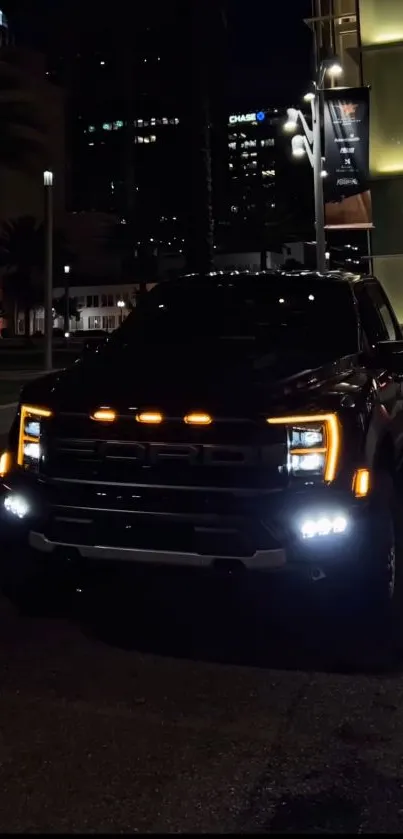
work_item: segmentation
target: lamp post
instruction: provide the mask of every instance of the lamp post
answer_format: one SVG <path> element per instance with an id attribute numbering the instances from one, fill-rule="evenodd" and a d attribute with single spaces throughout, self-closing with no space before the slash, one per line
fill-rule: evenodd
<path id="1" fill-rule="evenodd" d="M 297 130 L 299 122 L 303 129 L 304 133 L 294 135 L 292 139 L 292 153 L 294 157 L 303 157 L 306 153 L 313 170 L 316 241 L 316 256 L 317 268 L 318 272 L 324 272 L 327 266 L 324 209 L 323 178 L 327 176 L 325 165 L 325 159 L 322 154 L 322 130 L 321 125 L 323 86 L 326 74 L 332 81 L 341 75 L 343 71 L 341 65 L 336 59 L 332 58 L 321 62 L 312 90 L 305 94 L 304 101 L 311 104 L 311 128 L 301 110 L 293 108 L 287 109 L 287 120 L 284 126 L 285 130 L 291 133 Z"/>
<path id="2" fill-rule="evenodd" d="M 67 339 L 69 337 L 70 329 L 70 309 L 69 286 L 69 276 L 71 268 L 69 265 L 65 265 L 64 268 L 64 334 Z"/>
<path id="3" fill-rule="evenodd" d="M 126 306 L 126 304 L 124 300 L 123 299 L 120 299 L 117 301 L 117 305 L 120 310 L 120 314 L 119 318 L 120 326 L 123 322 L 123 310 Z"/>
<path id="4" fill-rule="evenodd" d="M 45 371 L 52 371 L 52 348 L 53 326 L 52 298 L 53 296 L 53 171 L 46 170 L 43 174 L 44 180 L 45 252 L 45 278 L 44 301 L 44 320 L 45 342 Z"/>

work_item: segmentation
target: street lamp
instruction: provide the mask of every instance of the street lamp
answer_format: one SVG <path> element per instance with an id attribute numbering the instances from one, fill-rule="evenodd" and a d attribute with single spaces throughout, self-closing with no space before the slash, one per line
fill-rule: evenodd
<path id="1" fill-rule="evenodd" d="M 44 195 L 45 246 L 45 278 L 44 301 L 44 321 L 45 343 L 45 371 L 52 371 L 52 348 L 53 326 L 53 315 L 52 311 L 53 295 L 53 172 L 49 170 L 43 171 Z"/>
<path id="2" fill-rule="evenodd" d="M 317 269 L 320 273 L 326 270 L 326 240 L 325 235 L 324 212 L 323 180 L 327 175 L 324 158 L 322 154 L 321 125 L 322 100 L 323 88 L 326 75 L 332 80 L 340 76 L 344 70 L 337 58 L 333 57 L 321 62 L 318 69 L 316 81 L 303 97 L 305 102 L 309 103 L 311 107 L 311 128 L 301 110 L 293 108 L 287 109 L 287 119 L 283 128 L 289 133 L 296 131 L 300 122 L 305 134 L 296 134 L 292 139 L 292 156 L 302 158 L 306 153 L 313 170 L 314 184 L 315 217 L 316 239 L 316 253 Z"/>
<path id="3" fill-rule="evenodd" d="M 120 316 L 119 320 L 121 325 L 123 322 L 123 310 L 126 306 L 126 302 L 122 299 L 120 299 L 117 301 L 117 305 L 120 310 Z"/>
<path id="4" fill-rule="evenodd" d="M 64 331 L 65 337 L 69 337 L 70 329 L 70 315 L 69 282 L 69 276 L 71 268 L 70 265 L 64 265 Z"/>

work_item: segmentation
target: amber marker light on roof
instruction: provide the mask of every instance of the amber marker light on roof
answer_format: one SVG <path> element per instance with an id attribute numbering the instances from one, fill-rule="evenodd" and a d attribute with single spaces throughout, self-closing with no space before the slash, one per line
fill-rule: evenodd
<path id="1" fill-rule="evenodd" d="M 210 425 L 212 422 L 212 418 L 209 414 L 201 412 L 194 412 L 186 415 L 184 418 L 184 423 L 191 425 Z"/>
<path id="2" fill-rule="evenodd" d="M 110 423 L 115 421 L 117 416 L 115 411 L 108 409 L 98 409 L 91 417 L 92 419 L 99 422 L 106 422 Z"/>
<path id="3" fill-rule="evenodd" d="M 144 411 L 136 415 L 137 422 L 144 424 L 159 424 L 163 421 L 163 417 L 161 413 L 156 411 Z"/>

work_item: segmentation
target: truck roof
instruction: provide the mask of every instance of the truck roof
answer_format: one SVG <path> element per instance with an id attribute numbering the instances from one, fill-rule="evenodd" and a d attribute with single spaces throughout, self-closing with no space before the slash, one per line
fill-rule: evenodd
<path id="1" fill-rule="evenodd" d="M 247 278 L 263 278 L 265 277 L 279 280 L 286 277 L 290 279 L 301 277 L 301 279 L 318 282 L 322 281 L 338 283 L 354 283 L 370 279 L 374 279 L 371 275 L 348 272 L 344 271 L 330 270 L 322 273 L 305 269 L 292 270 L 270 269 L 271 270 L 259 271 L 236 270 L 228 271 L 215 271 L 207 274 L 193 273 L 182 275 L 176 279 L 180 280 L 196 278 L 203 281 L 218 279 L 223 280 L 230 279 L 232 283 L 235 277 L 240 280 L 244 277 Z"/>

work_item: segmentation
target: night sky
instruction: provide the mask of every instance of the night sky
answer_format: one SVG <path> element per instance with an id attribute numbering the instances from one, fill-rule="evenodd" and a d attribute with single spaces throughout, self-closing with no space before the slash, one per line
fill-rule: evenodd
<path id="1" fill-rule="evenodd" d="M 312 54 L 312 37 L 309 29 L 303 22 L 304 17 L 309 17 L 311 9 L 311 0 L 226 0 L 231 68 L 229 84 L 231 100 L 250 102 L 252 107 L 295 104 L 310 78 Z M 9 15 L 18 39 L 38 46 L 52 40 L 52 20 L 60 11 L 59 0 L 4 0 L 2 7 Z M 91 0 L 81 0 L 80 7 L 90 8 Z M 64 9 L 72 15 L 73 0 Z"/>
<path id="2" fill-rule="evenodd" d="M 304 91 L 311 76 L 311 66 L 313 51 L 312 34 L 303 20 L 311 15 L 311 0 L 228 0 L 229 13 L 229 29 L 232 63 L 238 87 L 244 94 L 254 97 L 254 91 L 262 106 L 271 104 L 286 105 L 294 104 Z"/>

